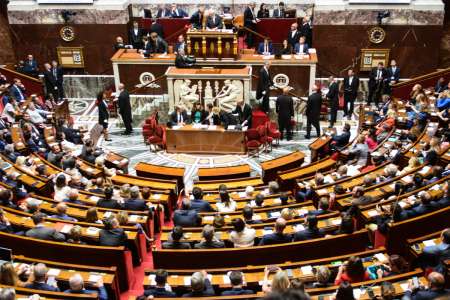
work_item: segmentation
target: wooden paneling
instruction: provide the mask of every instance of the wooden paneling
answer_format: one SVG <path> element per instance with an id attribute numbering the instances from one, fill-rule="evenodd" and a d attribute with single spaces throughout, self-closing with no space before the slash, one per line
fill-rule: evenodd
<path id="1" fill-rule="evenodd" d="M 127 41 L 127 24 L 76 24 L 72 25 L 75 29 L 76 37 L 74 41 L 70 42 L 64 42 L 59 35 L 59 31 L 62 25 L 46 24 L 12 24 L 11 28 L 13 32 L 12 37 L 17 59 L 23 59 L 29 53 L 33 54 L 38 61 L 40 69 L 43 70 L 43 63 L 57 58 L 56 53 L 56 47 L 61 46 L 83 46 L 85 58 L 85 71 L 90 74 L 112 74 L 112 67 L 110 59 L 114 53 L 113 47 L 116 36 L 121 36 Z"/>
<path id="2" fill-rule="evenodd" d="M 433 71 L 437 68 L 439 60 L 439 48 L 442 32 L 442 26 L 384 26 L 387 33 L 385 41 L 377 45 L 370 43 L 367 32 L 372 26 L 358 25 L 316 25 L 313 30 L 313 46 L 316 48 L 319 55 L 319 77 L 327 76 L 329 73 L 324 70 L 328 70 L 340 76 L 344 75 L 346 71 L 339 73 L 342 70 L 351 65 L 353 60 L 357 58 L 360 54 L 360 50 L 364 48 L 391 48 L 390 57 L 396 60 L 401 69 L 401 78 L 418 76 Z M 368 76 L 367 72 L 360 75 L 364 77 Z M 356 70 L 360 69 L 358 59 Z"/>

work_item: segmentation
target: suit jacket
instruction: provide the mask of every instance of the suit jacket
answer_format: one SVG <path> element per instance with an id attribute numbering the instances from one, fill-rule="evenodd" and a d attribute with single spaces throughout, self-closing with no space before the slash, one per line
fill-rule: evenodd
<path id="1" fill-rule="evenodd" d="M 263 54 L 265 49 L 264 50 L 265 46 L 264 48 L 264 42 L 260 42 L 258 46 L 258 52 L 259 54 Z M 269 42 L 268 45 L 268 51 L 272 56 L 274 53 L 273 47 L 272 43 Z"/>
<path id="2" fill-rule="evenodd" d="M 305 36 L 305 43 L 309 44 L 310 45 L 312 41 L 312 30 L 310 25 L 308 24 L 310 23 L 305 23 L 307 24 L 302 24 L 300 27 L 301 35 L 304 36 Z"/>
<path id="3" fill-rule="evenodd" d="M 240 124 L 241 124 L 245 121 L 247 121 L 247 125 L 250 129 L 251 127 L 252 115 L 252 111 L 251 106 L 245 103 L 243 107 L 242 109 L 242 107 L 238 105 L 233 111 L 232 113 L 234 114 L 238 114 L 238 116 Z"/>
<path id="4" fill-rule="evenodd" d="M 224 242 L 222 241 L 216 241 L 214 240 L 210 242 L 204 241 L 200 242 L 194 245 L 194 248 L 197 249 L 207 249 L 220 248 L 224 248 L 225 246 Z"/>
<path id="5" fill-rule="evenodd" d="M 62 215 L 55 214 L 55 215 L 48 216 L 51 218 L 67 221 L 70 221 L 77 222 L 77 219 L 74 218 L 67 215 L 66 214 Z"/>
<path id="6" fill-rule="evenodd" d="M 269 15 L 269 11 L 268 9 L 262 10 L 260 9 L 257 14 L 257 18 L 269 18 L 270 14 Z"/>
<path id="7" fill-rule="evenodd" d="M 20 101 L 25 100 L 26 96 L 25 94 L 25 90 L 19 87 L 14 84 L 12 86 L 11 84 L 10 91 L 11 95 L 17 100 Z"/>
<path id="8" fill-rule="evenodd" d="M 369 75 L 369 87 L 371 88 L 375 88 L 377 84 L 377 80 L 376 80 L 378 72 L 378 68 L 376 66 L 374 69 L 373 67 Z M 382 82 L 387 79 L 387 73 L 385 68 L 381 69 L 381 77 L 380 81 Z"/>
<path id="9" fill-rule="evenodd" d="M 192 60 L 187 59 L 187 58 L 188 57 L 177 54 L 175 60 L 175 66 L 178 68 L 189 68 L 193 66 L 194 66 L 194 64 Z"/>
<path id="10" fill-rule="evenodd" d="M 152 23 L 152 24 L 150 28 L 150 33 L 149 31 L 150 35 L 152 32 L 156 32 L 157 33 L 159 37 L 164 38 L 164 34 L 162 25 L 156 22 Z"/>
<path id="11" fill-rule="evenodd" d="M 307 102 L 306 108 L 306 112 L 305 113 L 307 117 L 311 119 L 315 119 L 319 120 L 322 102 L 322 98 L 320 93 L 316 92 L 315 92 L 309 96 Z"/>
<path id="12" fill-rule="evenodd" d="M 223 27 L 223 21 L 221 17 L 217 15 L 215 15 L 215 20 L 213 20 L 212 16 L 210 16 L 207 18 L 206 27 L 211 29 L 215 28 L 222 29 Z"/>
<path id="13" fill-rule="evenodd" d="M 392 67 L 388 67 L 390 68 L 387 68 L 387 77 L 388 81 L 393 81 L 398 82 L 400 78 L 400 68 L 398 67 L 396 67 L 395 72 Z"/>
<path id="14" fill-rule="evenodd" d="M 257 99 L 260 99 L 263 95 L 263 93 L 261 92 L 265 91 L 267 95 L 268 92 L 269 94 L 269 89 L 273 84 L 272 80 L 270 76 L 270 73 L 267 72 L 264 67 L 262 67 L 259 72 L 259 78 L 258 82 L 256 95 Z"/>
<path id="15" fill-rule="evenodd" d="M 98 207 L 112 209 L 120 209 L 121 207 L 121 206 L 116 200 L 112 199 L 109 200 L 105 199 L 99 199 L 96 205 Z"/>
<path id="16" fill-rule="evenodd" d="M 303 52 L 301 53 L 307 54 L 308 52 L 309 47 L 307 43 L 304 43 L 303 46 Z M 297 53 L 301 52 L 300 51 L 300 44 L 298 43 L 296 43 L 294 48 L 294 52 Z"/>
<path id="17" fill-rule="evenodd" d="M 325 236 L 323 232 L 319 229 L 318 228 L 314 229 L 305 228 L 307 229 L 303 230 L 302 230 L 295 233 L 293 239 L 295 241 L 302 241 L 314 239 L 323 237 Z"/>
<path id="18" fill-rule="evenodd" d="M 169 10 L 165 8 L 159 8 L 157 12 L 156 18 L 161 18 L 165 17 L 166 18 L 171 17 L 171 14 Z"/>
<path id="19" fill-rule="evenodd" d="M 119 113 L 129 115 L 131 118 L 131 107 L 130 98 L 129 94 L 127 90 L 123 90 L 119 95 L 118 99 Z"/>
<path id="20" fill-rule="evenodd" d="M 201 199 L 195 199 L 191 201 L 191 209 L 192 209 L 198 212 L 213 212 L 214 210 L 209 202 L 206 201 Z"/>
<path id="21" fill-rule="evenodd" d="M 148 210 L 148 208 L 145 201 L 142 199 L 130 199 L 132 198 L 125 200 L 124 205 L 124 209 L 128 210 L 139 211 L 144 211 Z"/>
<path id="22" fill-rule="evenodd" d="M 191 249 L 191 247 L 189 243 L 182 242 L 176 241 L 168 241 L 162 243 L 162 249 Z M 196 224 L 195 226 L 197 226 Z"/>
<path id="23" fill-rule="evenodd" d="M 277 8 L 275 9 L 274 9 L 272 17 L 275 18 L 284 18 L 285 16 L 285 9 L 281 9 Z"/>
<path id="24" fill-rule="evenodd" d="M 104 229 L 101 229 L 99 233 L 99 245 L 104 246 L 109 246 L 113 247 L 118 246 L 124 246 L 127 239 L 127 235 L 125 233 L 123 228 L 115 228 L 113 229 L 108 230 Z"/>
<path id="25" fill-rule="evenodd" d="M 328 93 L 327 93 L 326 97 L 331 100 L 332 105 L 338 105 L 339 97 L 339 88 L 337 82 L 333 82 L 329 87 Z"/>
<path id="26" fill-rule="evenodd" d="M 257 20 L 256 19 L 255 16 L 254 11 L 251 10 L 250 7 L 247 6 L 244 12 L 244 26 L 249 27 L 251 28 L 256 26 L 256 25 L 253 21 Z"/>
<path id="27" fill-rule="evenodd" d="M 189 297 L 187 298 L 196 297 L 215 296 L 215 293 L 213 288 L 209 279 L 205 278 L 204 282 L 205 288 L 203 291 L 199 292 L 195 292 L 193 291 L 182 295 L 182 297 Z"/>
<path id="28" fill-rule="evenodd" d="M 128 34 L 129 40 L 129 44 L 133 45 L 133 48 L 137 49 L 141 49 L 142 47 L 142 38 L 144 34 L 143 30 L 139 28 L 138 27 L 137 32 L 136 34 L 134 28 L 131 28 L 129 31 L 129 36 Z"/>
<path id="29" fill-rule="evenodd" d="M 427 290 L 418 290 L 414 292 L 408 291 L 405 294 L 404 298 L 401 299 L 410 300 L 428 300 L 435 299 L 441 296 L 446 295 L 450 292 L 450 290 L 443 289 L 437 290 L 425 289 Z"/>
<path id="30" fill-rule="evenodd" d="M 59 292 L 59 288 L 49 285 L 47 283 L 31 282 L 33 283 L 26 284 L 25 287 L 26 288 L 39 290 L 46 291 Z"/>
<path id="31" fill-rule="evenodd" d="M 294 48 L 295 46 L 298 42 L 301 35 L 301 32 L 298 30 L 294 31 L 296 32 L 290 31 L 289 31 L 287 39 L 290 45 Z"/>
<path id="32" fill-rule="evenodd" d="M 173 125 L 177 125 L 178 123 L 178 115 L 176 111 L 173 111 L 170 115 L 170 121 L 172 124 Z M 186 112 L 187 111 L 182 111 L 181 113 L 183 120 L 184 123 L 189 123 L 189 118 Z"/>
<path id="33" fill-rule="evenodd" d="M 349 77 L 348 76 L 344 78 L 344 93 L 347 94 L 352 95 L 350 96 L 356 97 L 358 92 L 359 84 L 359 78 L 355 76 L 353 76 L 353 79 L 351 83 L 351 85 L 349 81 Z"/>
<path id="34" fill-rule="evenodd" d="M 278 119 L 281 120 L 290 121 L 291 117 L 295 116 L 294 115 L 294 111 L 293 100 L 291 96 L 285 95 L 281 95 L 277 97 L 276 104 L 276 111 L 278 115 Z"/>
<path id="35" fill-rule="evenodd" d="M 254 292 L 253 290 L 249 290 L 240 288 L 232 288 L 231 290 L 223 291 L 221 294 L 221 296 L 225 296 L 240 295 L 245 295 L 254 294 Z"/>
<path id="36" fill-rule="evenodd" d="M 181 210 L 175 210 L 173 218 L 173 221 L 175 226 L 189 227 L 195 227 L 199 225 L 199 217 L 197 211 L 193 209 L 189 210 L 183 210 L 179 209 Z"/>
<path id="37" fill-rule="evenodd" d="M 181 43 L 177 42 L 175 45 L 174 49 L 174 53 L 177 53 L 179 49 L 183 46 L 183 49 L 186 50 L 186 44 L 185 42 Z"/>
<path id="38" fill-rule="evenodd" d="M 203 28 L 202 27 L 203 22 L 204 14 L 197 10 L 191 17 L 190 20 L 190 22 L 194 28 L 199 29 Z"/>
<path id="39" fill-rule="evenodd" d="M 173 18 L 181 18 L 188 17 L 188 14 L 182 9 L 178 8 L 174 11 L 170 10 L 170 16 Z"/>
<path id="40" fill-rule="evenodd" d="M 271 245 L 278 244 L 287 243 L 291 242 L 292 238 L 293 237 L 289 234 L 279 234 L 275 232 L 273 233 L 272 233 L 264 235 L 260 241 L 259 245 L 261 246 L 264 245 Z"/>
<path id="41" fill-rule="evenodd" d="M 146 9 L 142 10 L 144 11 L 144 18 L 150 18 L 151 20 L 152 16 L 152 13 L 150 9 Z"/>
<path id="42" fill-rule="evenodd" d="M 102 124 L 105 122 L 108 122 L 109 116 L 108 108 L 106 102 L 103 100 L 99 102 L 98 107 L 98 113 L 99 123 Z"/>
<path id="43" fill-rule="evenodd" d="M 53 228 L 42 226 L 37 226 L 29 230 L 24 234 L 28 237 L 40 239 L 45 240 L 64 241 L 66 237 L 62 234 L 58 232 Z"/>
<path id="44" fill-rule="evenodd" d="M 37 71 L 37 64 L 36 60 L 33 59 L 32 61 L 26 60 L 24 63 L 23 71 L 26 73 L 32 73 Z"/>
<path id="45" fill-rule="evenodd" d="M 176 293 L 164 290 L 166 289 L 164 288 L 159 287 L 156 287 L 145 290 L 144 291 L 144 295 L 145 297 L 152 296 L 155 298 L 177 297 Z"/>
<path id="46" fill-rule="evenodd" d="M 167 53 L 168 51 L 168 47 L 167 42 L 160 37 L 159 38 L 158 36 L 157 41 L 150 40 L 151 49 L 150 53 Z"/>
<path id="47" fill-rule="evenodd" d="M 339 147 L 343 147 L 348 144 L 351 136 L 351 133 L 349 132 L 343 132 L 339 135 L 337 135 L 333 136 L 332 140 L 336 142 L 336 146 Z"/>
<path id="48" fill-rule="evenodd" d="M 45 70 L 43 73 L 44 77 L 45 85 L 48 91 L 53 90 L 55 90 L 53 89 L 58 86 L 57 85 L 56 79 L 53 74 L 51 70 Z"/>
<path id="49" fill-rule="evenodd" d="M 108 295 L 105 287 L 103 286 L 96 290 L 90 290 L 86 289 L 80 290 L 73 290 L 69 289 L 64 291 L 64 293 L 79 294 L 93 294 L 97 293 L 98 295 L 98 299 L 101 300 L 106 300 L 108 299 Z"/>

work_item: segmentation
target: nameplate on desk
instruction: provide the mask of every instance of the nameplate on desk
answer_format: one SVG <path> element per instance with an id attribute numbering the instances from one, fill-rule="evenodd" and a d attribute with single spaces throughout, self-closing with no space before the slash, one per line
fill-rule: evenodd
<path id="1" fill-rule="evenodd" d="M 217 126 L 215 125 L 210 125 L 210 127 L 209 125 L 207 129 L 210 130 L 217 130 Z"/>
<path id="2" fill-rule="evenodd" d="M 281 58 L 286 60 L 291 59 L 292 59 L 292 55 L 288 54 L 290 55 L 282 55 Z"/>
<path id="3" fill-rule="evenodd" d="M 182 126 L 176 125 L 171 127 L 173 128 L 171 129 L 175 130 L 178 130 L 182 128 Z"/>

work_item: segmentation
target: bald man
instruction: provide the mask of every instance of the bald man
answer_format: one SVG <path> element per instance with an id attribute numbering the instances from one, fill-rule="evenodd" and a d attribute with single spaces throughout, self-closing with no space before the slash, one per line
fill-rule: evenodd
<path id="1" fill-rule="evenodd" d="M 280 139 L 283 139 L 284 135 L 284 131 L 286 130 L 286 137 L 288 141 L 292 139 L 292 131 L 291 120 L 294 116 L 294 111 L 293 100 L 291 96 L 289 96 L 289 87 L 285 87 L 283 90 L 283 94 L 277 97 L 276 104 L 276 111 L 278 115 L 278 124 L 281 135 Z"/>
<path id="2" fill-rule="evenodd" d="M 122 118 L 125 128 L 124 135 L 129 135 L 133 132 L 132 125 L 132 114 L 131 110 L 130 97 L 128 92 L 125 88 L 124 84 L 120 82 L 119 87 L 119 93 L 118 100 L 119 112 Z"/>
<path id="3" fill-rule="evenodd" d="M 103 279 L 102 278 L 98 279 L 98 281 L 92 286 L 94 286 L 99 289 L 97 290 L 90 290 L 85 288 L 84 285 L 84 281 L 82 277 L 79 273 L 75 274 L 69 278 L 69 283 L 70 289 L 64 291 L 64 293 L 77 294 L 93 294 L 98 293 L 98 299 L 101 300 L 106 300 L 108 299 L 108 295 L 103 283 Z"/>
<path id="4" fill-rule="evenodd" d="M 287 243 L 291 242 L 292 238 L 293 237 L 289 234 L 285 234 L 284 231 L 286 227 L 286 220 L 282 218 L 278 218 L 276 221 L 274 228 L 274 232 L 265 234 L 262 238 L 259 244 L 260 246 L 265 245 L 271 245 L 278 244 Z"/>
<path id="5" fill-rule="evenodd" d="M 443 275 L 437 272 L 431 272 L 427 278 L 428 283 L 428 287 L 424 289 L 419 289 L 419 287 L 414 287 L 411 280 L 409 283 L 408 289 L 405 293 L 404 299 L 409 300 L 419 300 L 436 299 L 441 296 L 448 295 L 450 294 L 450 290 L 445 289 L 445 280 Z"/>
<path id="6" fill-rule="evenodd" d="M 319 89 L 317 85 L 313 85 L 313 92 L 308 98 L 306 108 L 307 123 L 306 130 L 306 134 L 305 138 L 310 139 L 311 126 L 314 126 L 316 128 L 317 136 L 318 138 L 320 135 L 320 116 L 322 101 L 322 97 Z"/>

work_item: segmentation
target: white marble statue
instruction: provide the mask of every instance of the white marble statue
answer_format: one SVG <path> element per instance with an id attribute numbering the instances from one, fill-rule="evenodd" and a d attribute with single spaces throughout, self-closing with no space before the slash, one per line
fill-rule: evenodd
<path id="1" fill-rule="evenodd" d="M 206 81 L 206 83 L 204 91 L 204 101 L 205 105 L 212 102 L 214 97 L 213 96 L 213 89 L 212 89 L 210 81 Z"/>
<path id="2" fill-rule="evenodd" d="M 230 81 L 232 80 L 225 80 L 224 85 L 220 92 L 219 93 L 216 97 L 218 104 L 219 108 L 227 112 L 230 112 L 235 108 L 237 100 L 240 98 L 241 92 L 240 87 L 235 84 Z"/>
<path id="3" fill-rule="evenodd" d="M 195 92 L 197 92 L 197 85 L 189 86 L 191 85 L 191 81 L 189 79 L 185 79 L 183 83 L 180 85 L 179 90 L 179 101 L 178 105 L 185 108 L 189 112 L 192 108 L 194 103 L 198 101 L 199 99 L 199 95 Z"/>

